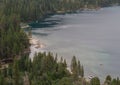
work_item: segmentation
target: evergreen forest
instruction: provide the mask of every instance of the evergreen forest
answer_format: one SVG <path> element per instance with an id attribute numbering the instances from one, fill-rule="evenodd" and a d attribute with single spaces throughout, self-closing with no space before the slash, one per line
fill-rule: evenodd
<path id="1" fill-rule="evenodd" d="M 102 7 L 106 7 L 120 4 L 120 0 L 0 0 L 0 85 L 100 85 L 100 79 L 97 77 L 92 78 L 89 82 L 86 81 L 84 77 L 84 69 L 83 65 L 81 65 L 79 59 L 78 62 L 76 58 L 75 55 L 71 61 L 71 66 L 69 67 L 68 66 L 65 59 L 61 58 L 60 60 L 57 59 L 57 55 L 55 56 L 51 53 L 41 53 L 35 54 L 34 59 L 32 60 L 28 57 L 30 51 L 29 47 L 30 47 L 29 39 L 27 35 L 21 27 L 20 24 L 23 23 L 27 23 L 45 18 L 47 14 L 66 13 L 74 12 L 77 10 L 83 11 L 85 8 L 90 9 L 97 9 Z M 105 80 L 104 85 L 120 85 L 120 82 L 119 78 L 113 79 L 112 79 L 110 75 L 108 75 Z M 71 70 L 67 70 L 69 69 L 67 68 L 71 68 Z"/>

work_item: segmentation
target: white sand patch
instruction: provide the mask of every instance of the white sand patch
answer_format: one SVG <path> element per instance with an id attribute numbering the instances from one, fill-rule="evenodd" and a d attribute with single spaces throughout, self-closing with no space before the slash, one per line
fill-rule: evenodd
<path id="1" fill-rule="evenodd" d="M 36 53 L 40 52 L 44 52 L 43 48 L 45 47 L 45 44 L 44 44 L 38 40 L 38 39 L 34 37 L 35 38 L 31 37 L 33 38 L 29 38 L 29 41 L 31 45 L 30 48 L 31 53 L 30 54 L 29 56 L 32 60 L 35 54 Z"/>

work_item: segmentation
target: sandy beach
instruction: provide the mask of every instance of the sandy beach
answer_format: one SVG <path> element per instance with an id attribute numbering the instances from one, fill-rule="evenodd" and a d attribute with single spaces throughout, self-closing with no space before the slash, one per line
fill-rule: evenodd
<path id="1" fill-rule="evenodd" d="M 45 43 L 44 45 L 41 41 L 34 37 L 30 38 L 29 37 L 29 41 L 31 45 L 30 47 L 30 51 L 31 51 L 29 56 L 32 60 L 35 54 L 36 53 L 40 52 L 44 52 L 43 48 L 45 47 Z"/>
<path id="2" fill-rule="evenodd" d="M 32 36 L 34 35 L 30 36 L 27 34 L 29 38 L 29 43 L 31 44 L 30 48 L 30 52 L 29 56 L 32 60 L 35 54 L 36 53 L 40 52 L 44 52 L 43 48 L 45 47 L 45 44 L 44 44 L 38 39 L 34 36 Z M 25 23 L 21 23 L 20 25 L 22 29 L 30 28 L 30 26 L 29 25 Z"/>
<path id="3" fill-rule="evenodd" d="M 37 39 L 33 38 L 29 38 L 29 40 L 30 44 L 35 46 L 36 49 L 43 48 L 44 48 L 44 44 L 42 43 Z"/>

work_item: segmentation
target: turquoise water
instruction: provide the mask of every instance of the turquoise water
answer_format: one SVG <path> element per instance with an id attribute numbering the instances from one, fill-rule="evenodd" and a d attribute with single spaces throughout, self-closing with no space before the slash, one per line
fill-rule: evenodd
<path id="1" fill-rule="evenodd" d="M 53 53 L 58 53 L 59 56 L 64 56 L 64 57 L 70 65 L 70 61 L 73 55 L 75 55 L 81 62 L 84 66 L 85 70 L 85 75 L 86 77 L 90 75 L 96 76 L 100 76 L 102 78 L 109 74 L 115 77 L 119 76 L 120 77 L 120 32 L 120 7 L 109 7 L 107 8 L 103 8 L 97 11 L 86 11 L 79 13 L 73 14 L 57 15 L 51 16 L 40 22 L 33 23 L 32 26 L 33 27 L 32 30 L 33 36 L 37 37 L 40 41 L 46 45 L 44 49 L 43 47 L 43 50 L 48 51 L 55 52 Z"/>

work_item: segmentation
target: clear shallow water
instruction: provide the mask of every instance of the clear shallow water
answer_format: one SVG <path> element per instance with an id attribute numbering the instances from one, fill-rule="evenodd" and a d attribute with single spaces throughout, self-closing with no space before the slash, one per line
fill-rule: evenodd
<path id="1" fill-rule="evenodd" d="M 97 11 L 86 11 L 79 13 L 75 14 L 55 15 L 45 19 L 44 21 L 32 24 L 33 28 L 32 31 L 33 35 L 39 39 L 41 39 L 39 40 L 47 46 L 42 50 L 49 51 L 56 53 L 61 56 L 64 56 L 65 59 L 67 59 L 67 62 L 70 63 L 72 56 L 75 55 L 81 62 L 84 66 L 85 70 L 85 75 L 87 76 L 91 75 L 98 76 L 102 78 L 109 74 L 115 77 L 119 76 L 120 77 L 120 32 L 120 7 L 111 7 L 107 8 L 102 8 L 101 10 Z M 42 26 L 41 24 L 42 22 Z"/>

